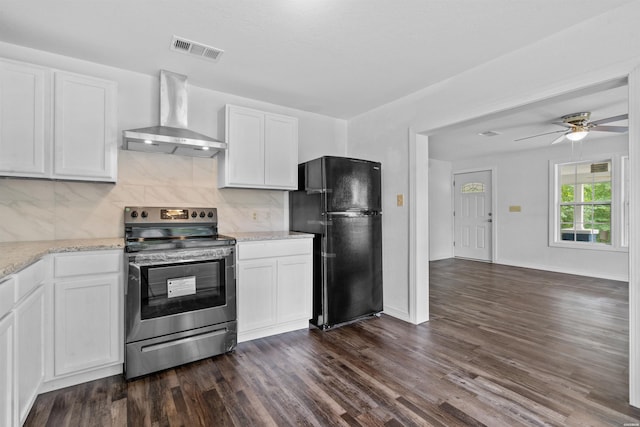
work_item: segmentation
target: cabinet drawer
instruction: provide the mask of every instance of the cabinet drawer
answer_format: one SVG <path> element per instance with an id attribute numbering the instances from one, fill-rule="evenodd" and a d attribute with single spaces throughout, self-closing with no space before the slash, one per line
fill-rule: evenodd
<path id="1" fill-rule="evenodd" d="M 116 251 L 112 252 L 104 252 L 82 253 L 54 255 L 54 276 L 57 278 L 84 275 L 111 273 L 119 273 L 121 262 L 123 256 L 121 251 Z"/>
<path id="2" fill-rule="evenodd" d="M 14 276 L 15 280 L 16 296 L 15 300 L 16 302 L 29 293 L 38 286 L 43 283 L 46 277 L 46 262 L 42 259 L 18 272 Z"/>
<path id="3" fill-rule="evenodd" d="M 267 258 L 285 256 L 298 255 L 311 253 L 312 249 L 312 240 L 307 238 L 299 238 L 301 239 L 279 240 L 275 240 L 252 242 L 242 242 L 238 243 L 238 260 L 262 258 Z"/>
<path id="4" fill-rule="evenodd" d="M 12 308 L 14 304 L 15 281 L 13 277 L 9 277 L 9 278 L 1 282 L 0 283 L 0 318 L 6 315 Z"/>

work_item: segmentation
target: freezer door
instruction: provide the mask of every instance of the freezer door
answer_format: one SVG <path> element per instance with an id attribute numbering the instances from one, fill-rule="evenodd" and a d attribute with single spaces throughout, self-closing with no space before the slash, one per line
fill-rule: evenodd
<path id="1" fill-rule="evenodd" d="M 380 163 L 348 158 L 334 157 L 323 157 L 323 168 L 324 184 L 326 200 L 325 208 L 327 212 L 358 211 L 368 211 L 381 212 L 381 167 Z"/>
<path id="2" fill-rule="evenodd" d="M 356 319 L 363 316 L 381 312 L 383 308 L 382 279 L 381 215 L 359 215 L 355 216 L 337 215 L 330 215 L 325 236 L 323 259 L 323 281 L 324 289 L 322 314 L 324 318 L 319 320 L 326 325 L 330 326 Z"/>

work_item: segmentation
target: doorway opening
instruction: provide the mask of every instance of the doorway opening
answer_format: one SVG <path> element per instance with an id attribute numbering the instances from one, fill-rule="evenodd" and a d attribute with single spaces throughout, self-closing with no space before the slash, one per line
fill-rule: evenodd
<path id="1" fill-rule="evenodd" d="M 549 102 L 567 100 L 574 96 L 598 92 L 607 88 L 624 86 L 627 93 L 632 100 L 637 97 L 640 89 L 640 71 L 634 69 L 629 75 L 613 80 L 602 83 L 597 83 L 587 88 L 570 89 L 559 96 L 552 99 L 545 98 L 528 105 L 517 105 L 511 110 L 504 109 L 481 117 L 445 126 L 426 128 L 430 130 L 415 134 L 415 140 L 425 143 L 428 147 L 424 152 L 429 155 L 417 164 L 425 165 L 427 157 L 430 165 L 433 160 L 445 164 L 439 169 L 446 169 L 447 160 L 441 160 L 432 155 L 438 151 L 437 146 L 433 144 L 441 133 L 454 131 L 460 127 L 486 120 L 491 120 L 502 115 L 521 112 L 532 105 L 542 106 Z M 637 366 L 640 343 L 639 332 L 636 326 L 637 312 L 632 308 L 640 299 L 638 289 L 637 275 L 634 260 L 637 260 L 637 251 L 635 247 L 640 237 L 636 232 L 629 236 L 629 252 L 627 259 L 628 267 L 624 269 L 624 274 L 628 272 L 630 311 L 630 317 L 631 321 L 629 343 L 630 375 L 630 403 L 640 407 L 640 381 L 637 381 Z M 629 154 L 629 167 L 630 171 L 640 160 L 637 148 L 630 146 L 630 142 L 638 139 L 638 121 L 636 108 L 631 108 L 633 103 L 629 102 L 630 106 L 629 117 L 630 135 L 626 142 L 626 148 Z M 432 217 L 431 210 L 433 206 L 431 195 L 431 187 L 438 184 L 433 183 L 430 175 L 428 181 L 429 193 L 425 186 L 421 186 L 419 182 L 412 181 L 413 192 L 428 196 L 428 218 Z M 637 210 L 636 203 L 640 196 L 640 190 L 630 184 L 631 218 Z M 521 217 L 524 210 L 513 209 L 518 213 L 511 216 L 515 219 Z M 457 150 L 473 157 L 479 155 L 464 149 Z M 417 242 L 413 243 L 413 247 L 423 247 L 419 237 Z M 450 178 L 454 169 L 459 166 L 449 164 Z M 532 175 L 528 167 L 518 173 Z M 502 203 L 502 208 L 511 208 L 511 203 Z M 431 251 L 429 234 L 424 234 L 429 244 L 429 254 Z M 421 286 L 419 281 L 415 283 L 416 290 L 421 291 Z M 491 153 L 485 153 L 484 159 L 493 158 Z M 468 164 L 463 162 L 460 168 L 469 168 Z M 636 175 L 637 171 L 631 171 L 631 178 Z M 417 252 L 413 252 L 410 258 L 414 259 Z M 428 270 L 422 278 L 428 278 Z M 520 203 L 516 203 L 513 207 L 517 208 Z M 428 293 L 428 280 L 425 287 Z M 434 225 L 429 223 L 430 231 Z M 413 154 L 420 151 L 412 150 Z M 527 231 L 528 227 L 522 230 Z M 421 188 L 426 191 L 421 192 Z M 503 248 L 502 253 L 506 253 Z"/>

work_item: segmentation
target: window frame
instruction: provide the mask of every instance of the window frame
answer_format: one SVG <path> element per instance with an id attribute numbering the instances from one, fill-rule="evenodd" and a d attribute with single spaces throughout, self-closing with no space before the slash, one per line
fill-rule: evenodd
<path id="1" fill-rule="evenodd" d="M 628 252 L 628 246 L 624 237 L 627 232 L 624 222 L 624 191 L 623 158 L 629 155 L 625 153 L 603 153 L 579 160 L 571 159 L 557 159 L 549 161 L 549 238 L 548 243 L 550 247 L 621 252 Z M 575 241 L 561 240 L 560 208 L 561 204 L 561 188 L 559 180 L 560 167 L 564 165 L 606 162 L 611 161 L 611 185 L 612 189 L 611 200 L 611 218 L 610 243 Z"/>
<path id="2" fill-rule="evenodd" d="M 621 155 L 620 160 L 621 163 L 620 168 L 620 178 L 621 210 L 620 208 L 621 239 L 620 246 L 628 250 L 629 244 L 629 224 L 630 220 L 629 215 L 629 189 L 630 185 L 629 178 L 630 180 L 629 167 L 629 154 Z"/>

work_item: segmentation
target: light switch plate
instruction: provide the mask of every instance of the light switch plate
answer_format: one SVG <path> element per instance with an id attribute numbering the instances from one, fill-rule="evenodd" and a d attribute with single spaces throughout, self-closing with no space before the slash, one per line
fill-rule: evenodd
<path id="1" fill-rule="evenodd" d="M 510 205 L 509 208 L 509 212 L 521 212 L 521 206 L 519 205 Z"/>
<path id="2" fill-rule="evenodd" d="M 402 194 L 397 194 L 397 206 L 400 207 L 404 205 L 404 195 Z"/>

